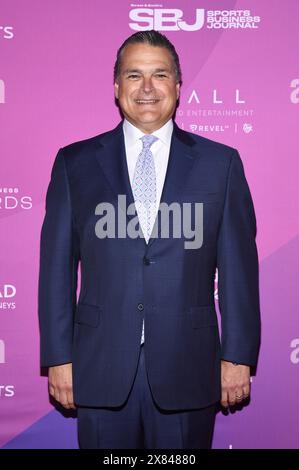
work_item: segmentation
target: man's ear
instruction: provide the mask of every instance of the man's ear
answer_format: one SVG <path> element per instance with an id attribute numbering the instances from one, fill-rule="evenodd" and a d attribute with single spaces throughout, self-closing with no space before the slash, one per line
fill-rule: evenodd
<path id="1" fill-rule="evenodd" d="M 118 99 L 119 85 L 115 80 L 114 86 L 114 90 L 115 98 Z"/>
<path id="2" fill-rule="evenodd" d="M 177 100 L 179 99 L 180 93 L 180 83 L 177 83 L 176 86 Z"/>

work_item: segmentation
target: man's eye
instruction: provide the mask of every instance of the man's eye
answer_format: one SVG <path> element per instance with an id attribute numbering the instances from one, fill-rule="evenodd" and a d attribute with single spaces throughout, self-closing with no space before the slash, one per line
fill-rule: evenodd
<path id="1" fill-rule="evenodd" d="M 168 76 L 165 74 L 156 74 L 156 77 L 161 78 L 165 78 Z"/>
<path id="2" fill-rule="evenodd" d="M 128 75 L 128 78 L 130 78 L 134 79 L 139 78 L 139 75 L 135 74 L 132 74 Z"/>

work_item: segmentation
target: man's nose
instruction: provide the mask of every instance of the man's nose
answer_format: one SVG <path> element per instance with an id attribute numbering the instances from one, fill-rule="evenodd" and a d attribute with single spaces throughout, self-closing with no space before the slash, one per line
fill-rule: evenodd
<path id="1" fill-rule="evenodd" d="M 152 91 L 153 87 L 153 85 L 151 77 L 144 77 L 143 80 L 142 84 L 142 88 L 144 92 L 148 92 Z"/>

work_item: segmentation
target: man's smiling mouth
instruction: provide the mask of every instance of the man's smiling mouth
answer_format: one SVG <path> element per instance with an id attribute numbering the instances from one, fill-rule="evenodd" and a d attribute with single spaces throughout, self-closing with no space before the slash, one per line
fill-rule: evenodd
<path id="1" fill-rule="evenodd" d="M 134 101 L 138 104 L 154 104 L 160 101 L 159 99 L 147 99 L 145 100 L 141 99 L 137 99 Z"/>

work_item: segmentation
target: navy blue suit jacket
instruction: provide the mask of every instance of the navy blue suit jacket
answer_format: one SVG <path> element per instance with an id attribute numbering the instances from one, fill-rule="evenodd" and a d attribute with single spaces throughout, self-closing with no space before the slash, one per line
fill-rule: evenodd
<path id="1" fill-rule="evenodd" d="M 41 338 L 41 366 L 49 366 L 72 362 L 74 395 L 76 404 L 87 406 L 118 406 L 124 403 L 131 388 L 138 361 L 143 317 L 145 321 L 145 355 L 149 381 L 155 401 L 163 409 L 188 409 L 206 406 L 220 400 L 220 359 L 251 365 L 256 365 L 260 339 L 260 323 L 258 277 L 258 259 L 255 241 L 256 223 L 252 200 L 238 152 L 233 148 L 181 130 L 174 124 L 168 167 L 161 202 L 203 202 L 203 245 L 197 249 L 185 249 L 183 237 L 177 238 L 151 238 L 148 244 L 141 238 L 98 238 L 95 234 L 95 225 L 99 218 L 94 209 L 100 201 L 111 202 L 117 208 L 118 194 L 126 195 L 128 204 L 134 202 L 127 169 L 122 122 L 114 130 L 60 149 L 55 160 L 46 197 L 46 211 L 41 234 L 39 289 L 39 314 Z M 214 302 L 214 275 L 218 267 L 218 289 L 221 318 L 221 341 Z M 80 294 L 76 301 L 77 275 L 79 262 L 81 275 Z M 133 216 L 127 215 L 127 222 Z"/>

